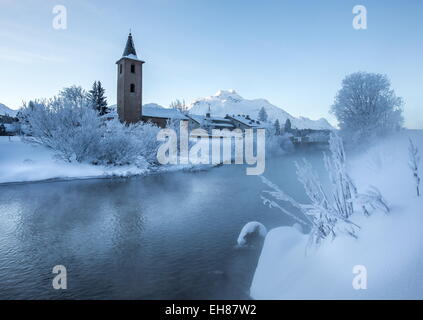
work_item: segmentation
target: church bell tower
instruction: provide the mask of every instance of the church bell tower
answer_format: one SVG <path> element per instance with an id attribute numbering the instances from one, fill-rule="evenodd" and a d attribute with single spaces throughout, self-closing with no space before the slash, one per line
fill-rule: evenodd
<path id="1" fill-rule="evenodd" d="M 124 123 L 135 123 L 141 121 L 142 105 L 142 66 L 145 62 L 139 59 L 138 60 L 131 33 L 129 33 L 126 45 L 122 57 L 116 62 L 117 66 L 117 108 L 119 120 Z"/>

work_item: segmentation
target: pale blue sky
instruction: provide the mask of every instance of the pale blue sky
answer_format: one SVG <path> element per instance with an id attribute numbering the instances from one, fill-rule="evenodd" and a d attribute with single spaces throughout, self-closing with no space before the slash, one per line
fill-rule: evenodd
<path id="1" fill-rule="evenodd" d="M 245 98 L 264 98 L 294 115 L 313 118 L 326 117 L 334 123 L 334 118 L 327 112 L 344 76 L 355 71 L 363 71 L 387 73 L 397 94 L 405 99 L 405 111 L 406 125 L 411 128 L 423 128 L 423 1 L 419 0 L 170 0 L 107 1 L 93 0 L 63 0 L 59 1 L 41 0 L 0 0 L 0 102 L 14 108 L 20 106 L 23 100 L 52 96 L 65 86 L 77 84 L 89 89 L 94 80 L 101 80 L 106 88 L 109 103 L 114 104 L 116 100 L 116 71 L 115 62 L 122 54 L 129 28 L 132 28 L 138 56 L 144 60 L 144 103 L 155 102 L 166 106 L 176 98 L 188 101 L 213 94 L 220 89 L 234 89 Z M 357 31 L 352 28 L 352 8 L 359 4 L 366 5 L 368 12 L 368 30 Z M 68 29 L 54 30 L 52 8 L 58 4 L 66 5 L 68 15 Z"/>

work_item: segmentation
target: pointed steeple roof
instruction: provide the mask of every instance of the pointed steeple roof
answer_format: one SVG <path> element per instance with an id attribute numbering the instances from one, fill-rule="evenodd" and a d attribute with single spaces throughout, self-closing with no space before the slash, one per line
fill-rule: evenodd
<path id="1" fill-rule="evenodd" d="M 128 36 L 127 42 L 123 53 L 123 57 L 126 57 L 132 55 L 137 56 L 133 40 L 131 32 L 130 32 Z"/>

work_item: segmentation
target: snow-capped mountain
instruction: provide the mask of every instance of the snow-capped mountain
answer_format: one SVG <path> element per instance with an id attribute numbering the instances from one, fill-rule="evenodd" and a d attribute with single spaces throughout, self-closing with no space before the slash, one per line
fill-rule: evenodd
<path id="1" fill-rule="evenodd" d="M 264 99 L 260 99 L 248 100 L 243 98 L 233 90 L 219 90 L 214 96 L 198 99 L 189 106 L 191 114 L 205 115 L 210 109 L 212 116 L 224 116 L 227 114 L 244 115 L 248 115 L 253 118 L 258 118 L 258 113 L 263 106 L 268 115 L 269 121 L 273 122 L 278 118 L 282 127 L 285 123 L 286 119 L 290 119 L 292 126 L 299 129 L 334 129 L 325 118 L 314 120 L 304 117 L 294 117 L 282 109 L 273 105 L 268 101 Z"/>
<path id="2" fill-rule="evenodd" d="M 8 115 L 13 117 L 16 116 L 17 112 L 18 111 L 9 108 L 5 105 L 0 103 L 0 115 Z"/>

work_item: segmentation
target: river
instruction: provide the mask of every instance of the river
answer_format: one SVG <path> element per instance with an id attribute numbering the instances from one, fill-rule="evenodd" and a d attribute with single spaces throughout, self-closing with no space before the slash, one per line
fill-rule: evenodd
<path id="1" fill-rule="evenodd" d="M 270 209 L 261 204 L 260 193 L 265 187 L 257 176 L 246 176 L 244 166 L 227 165 L 201 172 L 179 172 L 122 179 L 105 179 L 36 183 L 0 186 L 0 299 L 249 299 L 248 291 L 260 253 L 262 242 L 256 240 L 250 248 L 237 248 L 236 241 L 238 234 L 244 224 L 250 221 L 259 221 L 269 229 L 283 225 L 292 225 L 295 221 L 275 209 Z M 265 175 L 295 198 L 305 201 L 304 191 L 296 179 L 294 161 L 299 160 L 302 155 L 294 154 L 266 161 Z M 54 265 L 64 265 L 67 270 L 67 290 L 56 290 L 52 288 L 53 270 Z M 307 156 L 317 168 L 322 168 L 321 153 L 314 153 Z"/>

